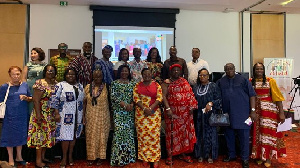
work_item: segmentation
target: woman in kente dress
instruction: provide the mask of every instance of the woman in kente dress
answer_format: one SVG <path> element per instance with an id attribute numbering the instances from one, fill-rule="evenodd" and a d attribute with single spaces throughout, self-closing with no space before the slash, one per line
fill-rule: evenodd
<path id="1" fill-rule="evenodd" d="M 284 122 L 285 119 L 282 102 L 284 98 L 279 89 L 274 78 L 266 77 L 265 72 L 265 66 L 261 63 L 256 63 L 253 67 L 253 72 L 254 74 L 252 79 L 250 79 L 257 95 L 256 104 L 256 112 L 257 118 L 254 122 L 253 127 L 252 142 L 252 153 L 251 157 L 254 159 L 257 159 L 257 163 L 261 165 L 264 161 L 264 164 L 267 168 L 271 166 L 271 159 L 276 159 L 280 157 L 286 156 L 286 150 L 283 138 L 283 132 L 277 132 L 278 122 Z"/>
<path id="2" fill-rule="evenodd" d="M 166 135 L 166 144 L 168 155 L 166 162 L 167 165 L 173 164 L 172 156 L 177 155 L 181 155 L 178 157 L 188 163 L 192 163 L 193 161 L 191 157 L 186 154 L 193 152 L 196 141 L 196 137 L 195 133 L 193 117 L 193 110 L 197 108 L 197 102 L 193 93 L 192 89 L 186 79 L 180 77 L 182 68 L 180 64 L 173 64 L 169 69 L 171 74 L 169 79 L 166 79 L 162 85 L 163 95 L 163 99 L 165 107 Z"/>
<path id="3" fill-rule="evenodd" d="M 161 125 L 161 111 L 159 105 L 162 100 L 162 90 L 160 85 L 152 79 L 152 75 L 150 70 L 148 68 L 144 68 L 141 73 L 144 81 L 138 83 L 134 88 L 133 97 L 136 104 L 135 123 L 138 141 L 138 159 L 142 160 L 145 167 L 148 166 L 149 168 L 148 162 L 153 163 L 153 168 L 158 168 L 161 155 L 160 137 Z"/>
<path id="4" fill-rule="evenodd" d="M 68 155 L 69 163 L 70 167 L 74 165 L 73 154 L 73 150 L 76 140 L 76 138 L 80 137 L 83 127 L 83 122 L 82 124 L 83 116 L 83 108 L 84 90 L 82 84 L 78 83 L 78 79 L 77 76 L 76 71 L 71 68 L 66 68 L 64 75 L 64 81 L 58 83 L 55 87 L 55 92 L 53 95 L 51 102 L 51 107 L 55 109 L 55 119 L 57 123 L 56 126 L 56 140 L 61 141 L 62 145 L 62 149 L 63 155 L 62 160 L 60 166 L 61 168 L 65 168 L 67 160 L 67 153 Z"/>
<path id="5" fill-rule="evenodd" d="M 133 89 L 136 83 L 131 80 L 130 70 L 128 65 L 121 65 L 118 70 L 117 76 L 117 80 L 113 81 L 111 85 L 111 98 L 113 111 L 113 115 L 114 131 L 112 144 L 111 155 L 111 159 L 110 164 L 113 166 L 124 166 L 130 163 L 134 163 L 136 158 L 136 154 L 134 138 L 134 119 L 133 96 Z"/>
<path id="6" fill-rule="evenodd" d="M 44 78 L 43 77 L 43 70 L 46 65 L 46 63 L 42 62 L 45 58 L 45 54 L 43 50 L 40 48 L 36 47 L 31 50 L 31 61 L 29 61 L 26 65 L 23 70 L 22 80 L 23 82 L 27 82 L 28 85 L 32 95 L 33 95 L 33 85 L 35 84 L 36 80 Z M 29 113 L 31 113 L 33 108 L 33 102 L 29 103 Z"/>
<path id="7" fill-rule="evenodd" d="M 34 108 L 29 121 L 29 125 L 27 141 L 27 146 L 31 148 L 36 148 L 36 167 L 42 167 L 44 168 L 49 167 L 44 163 L 48 163 L 52 162 L 45 158 L 46 148 L 50 148 L 55 145 L 55 132 L 56 124 L 54 118 L 54 109 L 49 107 L 49 103 L 52 93 L 54 93 L 56 82 L 55 78 L 56 74 L 56 67 L 53 65 L 45 65 L 43 72 L 43 79 L 37 80 L 33 87 L 34 91 L 33 100 L 34 104 Z"/>
<path id="8" fill-rule="evenodd" d="M 106 158 L 107 143 L 111 124 L 110 123 L 111 119 L 110 118 L 109 104 L 107 99 L 108 93 L 106 85 L 103 80 L 103 74 L 101 69 L 97 69 L 93 71 L 93 76 L 92 83 L 87 85 L 85 88 L 84 110 L 86 141 L 87 158 L 88 162 L 87 161 L 88 167 L 92 165 L 96 159 L 100 159 L 97 162 L 97 166 L 101 165 L 101 160 L 107 159 Z"/>

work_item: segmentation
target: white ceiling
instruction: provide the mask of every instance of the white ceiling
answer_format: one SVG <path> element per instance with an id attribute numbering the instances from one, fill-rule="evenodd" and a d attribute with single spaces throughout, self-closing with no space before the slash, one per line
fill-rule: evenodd
<path id="1" fill-rule="evenodd" d="M 68 1 L 68 5 L 92 5 L 115 6 L 138 7 L 161 8 L 177 8 L 185 10 L 210 11 L 217 11 L 222 12 L 226 11 L 226 7 L 228 12 L 233 11 L 237 12 L 245 9 L 249 9 L 251 11 L 258 11 L 295 13 L 300 13 L 300 0 L 295 0 L 284 6 L 280 5 L 283 2 L 288 0 L 68 0 L 64 1 Z M 23 3 L 28 4 L 54 4 L 59 5 L 60 0 L 22 0 Z M 1 2 L 19 1 L 17 0 L 0 0 Z"/>

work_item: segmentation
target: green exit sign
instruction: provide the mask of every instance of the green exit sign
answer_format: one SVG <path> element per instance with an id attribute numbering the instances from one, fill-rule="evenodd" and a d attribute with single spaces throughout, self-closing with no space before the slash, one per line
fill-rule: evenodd
<path id="1" fill-rule="evenodd" d="M 66 1 L 60 1 L 60 6 L 67 6 L 68 4 L 68 2 Z"/>

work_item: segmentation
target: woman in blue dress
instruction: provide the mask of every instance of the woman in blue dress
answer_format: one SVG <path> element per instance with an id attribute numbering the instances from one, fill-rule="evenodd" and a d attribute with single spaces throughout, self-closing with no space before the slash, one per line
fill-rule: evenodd
<path id="1" fill-rule="evenodd" d="M 195 147 L 195 157 L 198 158 L 198 162 L 202 162 L 204 158 L 209 160 L 207 161 L 212 164 L 214 159 L 217 159 L 218 155 L 218 142 L 217 127 L 210 126 L 208 121 L 212 113 L 212 109 L 221 109 L 221 94 L 220 90 L 216 84 L 209 81 L 209 73 L 207 69 L 203 68 L 198 71 L 197 84 L 193 89 L 195 95 L 198 103 L 197 118 L 196 122 L 197 122 L 196 132 L 197 140 Z"/>
<path id="2" fill-rule="evenodd" d="M 9 92 L 7 98 L 5 115 L 3 121 L 2 131 L 0 145 L 2 147 L 6 147 L 8 152 L 9 160 L 9 165 L 14 166 L 13 151 L 13 147 L 16 147 L 17 154 L 16 157 L 16 162 L 26 166 L 26 162 L 23 159 L 21 154 L 22 150 L 22 145 L 25 145 L 27 142 L 27 136 L 28 112 L 28 102 L 32 101 L 32 97 L 27 83 L 21 81 L 21 75 L 22 71 L 20 67 L 15 66 L 11 66 L 8 72 L 11 79 L 8 83 L 3 84 L 0 88 L 0 102 L 3 102 L 8 88 Z"/>
<path id="3" fill-rule="evenodd" d="M 26 65 L 23 70 L 22 80 L 23 82 L 27 82 L 28 85 L 32 95 L 33 95 L 33 88 L 32 88 L 36 81 L 36 80 L 44 78 L 43 77 L 43 70 L 46 65 L 46 63 L 45 62 L 41 62 L 45 59 L 45 54 L 43 50 L 40 48 L 36 47 L 31 50 L 31 61 L 29 61 Z M 33 103 L 29 103 L 29 114 L 31 114 L 33 107 Z"/>
<path id="4" fill-rule="evenodd" d="M 70 166 L 74 166 L 73 154 L 73 150 L 76 140 L 81 134 L 83 127 L 83 104 L 84 92 L 83 85 L 78 82 L 76 71 L 71 68 L 66 68 L 64 76 L 64 81 L 58 83 L 55 87 L 55 92 L 52 98 L 50 106 L 55 109 L 55 119 L 57 123 L 56 128 L 56 141 L 62 141 L 62 147 L 63 157 L 60 166 L 61 168 L 65 168 L 68 156 Z"/>

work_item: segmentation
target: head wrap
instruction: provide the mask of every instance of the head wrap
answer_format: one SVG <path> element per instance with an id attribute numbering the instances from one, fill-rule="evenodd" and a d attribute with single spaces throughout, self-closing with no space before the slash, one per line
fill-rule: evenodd
<path id="1" fill-rule="evenodd" d="M 178 64 L 172 64 L 174 65 L 170 66 L 169 70 L 171 71 L 174 67 L 179 67 L 180 69 L 181 70 L 182 70 L 182 66 Z"/>
<path id="2" fill-rule="evenodd" d="M 113 47 L 109 45 L 107 45 L 102 49 L 107 49 L 111 50 L 111 53 L 113 51 Z"/>

